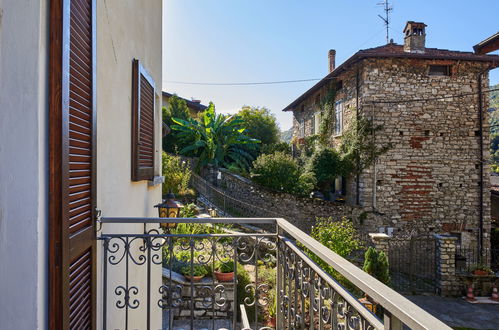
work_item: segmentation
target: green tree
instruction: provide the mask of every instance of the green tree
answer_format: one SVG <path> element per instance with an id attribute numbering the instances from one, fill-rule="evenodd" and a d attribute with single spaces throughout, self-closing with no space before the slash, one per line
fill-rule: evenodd
<path id="1" fill-rule="evenodd" d="M 185 120 L 178 118 L 173 118 L 174 125 L 172 125 L 172 129 L 178 132 L 178 137 L 192 142 L 179 152 L 186 155 L 193 154 L 199 157 L 198 168 L 210 164 L 217 166 L 222 166 L 228 168 L 231 164 L 235 164 L 241 168 L 249 168 L 253 157 L 243 146 L 256 144 L 260 141 L 251 138 L 244 134 L 245 130 L 242 126 L 243 120 L 237 116 L 229 116 L 221 114 L 216 114 L 214 104 L 210 102 L 208 109 L 201 115 L 199 121 L 191 118 Z"/>
<path id="2" fill-rule="evenodd" d="M 245 133 L 250 137 L 261 141 L 261 146 L 278 143 L 280 140 L 280 131 L 275 116 L 270 111 L 270 110 L 264 107 L 254 107 L 244 106 L 237 114 L 243 121 L 242 127 L 246 128 Z"/>
<path id="3" fill-rule="evenodd" d="M 162 118 L 163 122 L 171 128 L 174 123 L 173 118 L 178 118 L 183 120 L 187 120 L 192 117 L 190 117 L 189 109 L 188 109 L 186 101 L 174 94 L 169 98 L 168 107 L 162 107 Z M 163 150 L 169 153 L 176 153 L 188 145 L 192 142 L 188 139 L 182 138 L 175 131 L 171 131 L 168 135 L 164 136 L 162 141 L 163 143 Z"/>
<path id="4" fill-rule="evenodd" d="M 363 270 L 380 281 L 385 284 L 389 284 L 390 280 L 389 269 L 389 264 L 388 259 L 386 255 L 383 251 L 378 251 L 372 247 L 369 247 L 365 254 L 365 259 L 364 263 Z"/>

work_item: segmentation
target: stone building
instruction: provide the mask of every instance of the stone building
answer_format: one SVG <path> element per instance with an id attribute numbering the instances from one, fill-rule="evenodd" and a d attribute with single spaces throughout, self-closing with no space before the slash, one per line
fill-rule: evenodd
<path id="1" fill-rule="evenodd" d="M 342 134 L 354 117 L 369 117 L 375 125 L 384 126 L 371 138 L 379 145 L 391 144 L 392 148 L 359 176 L 347 178 L 343 190 L 348 204 L 358 204 L 367 210 L 383 215 L 377 229 L 396 234 L 402 232 L 447 232 L 457 235 L 459 244 L 478 247 L 480 243 L 487 248 L 490 243 L 490 200 L 488 114 L 488 96 L 486 92 L 489 86 L 488 71 L 499 66 L 499 56 L 430 48 L 425 47 L 425 23 L 408 21 L 404 29 L 404 45 L 391 43 L 375 48 L 360 50 L 339 66 L 335 67 L 335 50 L 329 51 L 329 74 L 284 109 L 293 112 L 294 141 L 299 144 L 306 137 L 318 133 L 321 119 L 321 101 L 331 88 L 335 88 L 335 124 L 331 144 L 338 147 Z"/>

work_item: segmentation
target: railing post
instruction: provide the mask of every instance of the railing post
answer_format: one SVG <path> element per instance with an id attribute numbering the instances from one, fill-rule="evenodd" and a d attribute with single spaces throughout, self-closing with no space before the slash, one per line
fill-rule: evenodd
<path id="1" fill-rule="evenodd" d="M 283 303 L 282 298 L 281 292 L 283 287 L 282 282 L 283 271 L 282 268 L 284 264 L 284 260 L 281 260 L 283 256 L 282 243 L 280 237 L 281 231 L 279 227 L 277 227 L 277 236 L 276 240 L 277 248 L 277 254 L 276 263 L 277 267 L 276 284 L 276 300 L 277 298 L 276 307 L 276 323 L 277 329 L 283 329 L 283 315 L 281 307 Z"/>
<path id="2" fill-rule="evenodd" d="M 373 243 L 376 250 L 379 251 L 383 251 L 386 255 L 388 258 L 389 250 L 389 241 L 390 237 L 386 234 L 382 233 L 369 233 L 369 235 Z"/>
<path id="3" fill-rule="evenodd" d="M 456 237 L 445 235 L 435 235 L 436 243 L 436 247 L 435 251 L 436 255 L 435 261 L 436 261 L 436 285 L 439 296 L 450 296 L 459 293 L 459 286 L 456 280 L 456 267 L 455 263 L 456 245 Z"/>
<path id="4" fill-rule="evenodd" d="M 403 328 L 403 323 L 397 318 L 393 315 L 387 311 L 386 311 L 384 315 L 384 329 L 387 330 L 402 330 Z"/>

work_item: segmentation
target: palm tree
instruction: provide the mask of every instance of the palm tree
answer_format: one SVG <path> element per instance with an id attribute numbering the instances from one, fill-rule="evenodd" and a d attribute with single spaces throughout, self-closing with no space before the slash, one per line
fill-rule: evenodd
<path id="1" fill-rule="evenodd" d="M 200 117 L 199 121 L 194 119 L 189 119 L 185 120 L 177 118 L 173 118 L 173 122 L 177 125 L 172 125 L 173 130 L 179 131 L 178 136 L 182 138 L 193 140 L 192 144 L 182 149 L 180 153 L 185 155 L 193 153 L 199 157 L 199 162 L 198 167 L 202 167 L 208 164 L 212 164 L 217 167 L 221 166 L 228 168 L 231 164 L 245 170 L 249 168 L 254 158 L 242 145 L 254 146 L 261 141 L 253 139 L 244 134 L 245 128 L 242 127 L 243 121 L 237 116 L 231 116 L 220 114 L 216 114 L 214 104 L 210 103 L 209 107 Z"/>

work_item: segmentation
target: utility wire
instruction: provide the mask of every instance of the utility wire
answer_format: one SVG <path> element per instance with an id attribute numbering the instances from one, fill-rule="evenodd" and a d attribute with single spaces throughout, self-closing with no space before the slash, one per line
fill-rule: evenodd
<path id="1" fill-rule="evenodd" d="M 277 84 L 296 83 L 303 82 L 318 81 L 323 78 L 313 78 L 309 79 L 290 80 L 278 81 L 256 82 L 237 82 L 225 83 L 203 82 L 196 82 L 174 81 L 163 81 L 169 83 L 189 85 L 193 85 L 214 86 L 234 86 L 257 85 L 266 85 Z M 324 78 L 327 79 L 336 79 L 334 78 Z"/>

